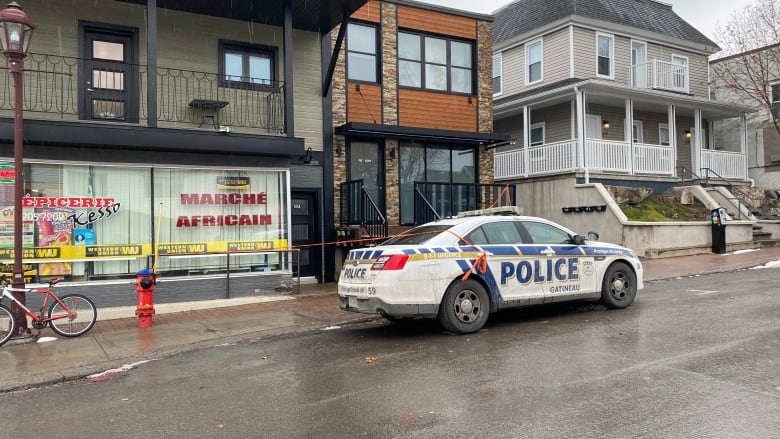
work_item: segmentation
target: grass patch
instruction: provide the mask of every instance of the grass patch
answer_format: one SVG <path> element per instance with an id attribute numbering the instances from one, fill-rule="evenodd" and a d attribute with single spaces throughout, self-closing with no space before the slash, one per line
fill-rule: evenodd
<path id="1" fill-rule="evenodd" d="M 634 221 L 652 222 L 679 221 L 704 221 L 709 218 L 710 210 L 700 203 L 696 202 L 690 205 L 664 200 L 656 196 L 651 196 L 644 199 L 641 203 L 632 205 L 620 205 L 621 209 L 628 219 Z"/>

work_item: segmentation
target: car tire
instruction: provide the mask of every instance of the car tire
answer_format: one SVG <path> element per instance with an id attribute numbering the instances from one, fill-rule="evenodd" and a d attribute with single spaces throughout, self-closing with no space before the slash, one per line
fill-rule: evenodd
<path id="1" fill-rule="evenodd" d="M 622 262 L 616 262 L 609 266 L 603 279 L 602 286 L 602 291 L 600 303 L 604 306 L 610 309 L 618 309 L 625 308 L 632 304 L 635 298 L 637 290 L 637 283 L 636 276 L 632 269 L 626 264 Z"/>
<path id="2" fill-rule="evenodd" d="M 445 330 L 458 334 L 465 334 L 479 331 L 487 321 L 490 311 L 490 304 L 488 294 L 480 283 L 471 279 L 465 281 L 457 280 L 447 289 L 439 308 L 438 319 Z"/>

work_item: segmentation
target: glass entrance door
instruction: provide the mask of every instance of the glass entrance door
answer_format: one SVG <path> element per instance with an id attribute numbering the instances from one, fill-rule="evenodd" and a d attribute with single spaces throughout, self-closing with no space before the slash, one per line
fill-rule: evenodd
<path id="1" fill-rule="evenodd" d="M 349 170 L 349 180 L 363 180 L 364 188 L 374 202 L 384 215 L 385 210 L 384 181 L 383 177 L 384 166 L 380 149 L 380 145 L 374 142 L 363 142 L 353 141 L 350 145 Z"/>
<path id="2" fill-rule="evenodd" d="M 81 114 L 83 119 L 96 119 L 137 123 L 138 117 L 137 69 L 134 68 L 134 38 L 132 33 L 114 29 L 89 26 L 83 29 L 83 37 L 84 67 L 81 78 L 82 102 Z"/>

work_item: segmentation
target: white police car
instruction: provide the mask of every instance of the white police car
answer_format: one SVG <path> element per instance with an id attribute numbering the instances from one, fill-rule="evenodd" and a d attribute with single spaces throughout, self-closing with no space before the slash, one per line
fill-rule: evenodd
<path id="1" fill-rule="evenodd" d="M 481 329 L 491 313 L 502 309 L 574 300 L 596 300 L 608 308 L 626 308 L 632 303 L 638 290 L 643 288 L 642 264 L 632 250 L 613 244 L 590 241 L 557 224 L 541 218 L 513 215 L 483 215 L 471 216 L 462 214 L 457 218 L 443 219 L 416 227 L 375 247 L 350 250 L 337 283 L 341 309 L 360 313 L 379 314 L 391 320 L 413 317 L 437 317 L 446 330 L 456 333 L 471 333 Z"/>

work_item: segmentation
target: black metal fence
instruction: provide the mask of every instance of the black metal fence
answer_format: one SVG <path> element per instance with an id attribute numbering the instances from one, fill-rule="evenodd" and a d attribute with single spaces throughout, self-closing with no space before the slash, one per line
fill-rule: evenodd
<path id="1" fill-rule="evenodd" d="M 415 226 L 443 217 L 456 216 L 459 212 L 496 207 L 516 206 L 515 185 L 489 184 L 450 183 L 425 182 L 414 182 L 415 192 Z"/>
<path id="2" fill-rule="evenodd" d="M 104 63 L 97 66 L 90 60 L 46 54 L 30 54 L 25 61 L 24 84 L 24 111 L 33 117 L 37 114 L 66 119 L 117 121 L 143 123 L 149 116 L 147 66 L 123 64 L 113 68 Z M 223 75 L 158 66 L 156 70 L 156 120 L 163 126 L 201 126 L 209 124 L 258 129 L 270 134 L 282 134 L 286 132 L 284 121 L 285 110 L 284 105 L 286 89 L 284 82 L 242 77 L 242 81 L 231 81 Z M 13 78 L 3 63 L 5 70 L 0 72 L 0 113 L 13 110 L 14 102 Z"/>
<path id="3" fill-rule="evenodd" d="M 358 225 L 364 228 L 369 236 L 374 237 L 383 238 L 388 236 L 388 223 L 386 217 L 366 189 L 363 180 L 355 180 L 346 182 L 340 184 L 340 221 L 342 225 Z"/>

